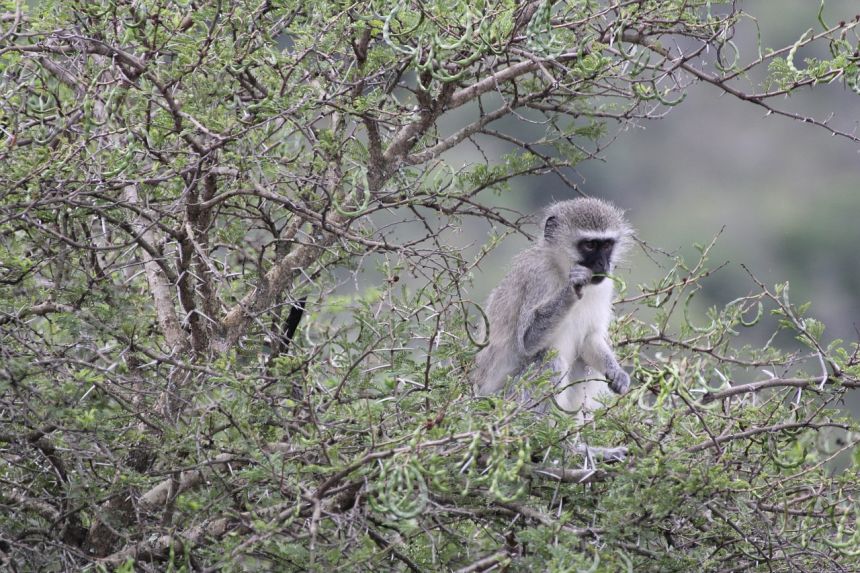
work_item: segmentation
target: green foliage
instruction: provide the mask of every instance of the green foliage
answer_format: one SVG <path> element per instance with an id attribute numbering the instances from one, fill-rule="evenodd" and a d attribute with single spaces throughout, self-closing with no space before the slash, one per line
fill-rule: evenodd
<path id="1" fill-rule="evenodd" d="M 824 325 L 791 299 L 788 284 L 770 288 L 752 277 L 750 293 L 700 312 L 695 297 L 712 272 L 707 245 L 692 262 L 649 251 L 664 278 L 632 289 L 614 276 L 622 293 L 613 338 L 637 385 L 584 422 L 551 406 L 545 416 L 501 396 L 475 398 L 467 381 L 482 313 L 468 293 L 487 253 L 509 234 L 528 231 L 519 215 L 508 209 L 516 177 L 551 174 L 572 187 L 571 168 L 599 154 L 615 127 L 660 116 L 683 100 L 688 81 L 703 77 L 723 88 L 756 65 L 769 65 L 774 93 L 743 95 L 760 103 L 807 85 L 840 81 L 857 91 L 856 21 L 829 29 L 746 64 L 731 39 L 742 15 L 731 1 L 537 2 L 444 0 L 344 2 L 46 0 L 32 3 L 0 1 L 0 510 L 0 567 L 21 571 L 453 570 L 656 571 L 722 570 L 781 571 L 857 567 L 860 544 L 857 521 L 858 427 L 837 409 L 860 375 L 857 346 L 824 339 Z M 584 459 L 573 444 L 629 447 L 627 460 L 613 464 Z M 693 43 L 717 55 L 706 75 L 666 47 Z M 550 380 L 535 367 L 523 380 L 537 401 L 551 402 Z M 797 50 L 814 41 L 828 42 L 832 57 L 795 64 Z M 474 226 L 487 234 L 476 246 L 462 234 Z"/>
<path id="2" fill-rule="evenodd" d="M 799 69 L 795 63 L 796 54 L 799 48 L 808 45 L 814 38 L 813 30 L 809 28 L 788 51 L 786 58 L 778 57 L 773 58 L 768 66 L 769 77 L 766 83 L 768 87 L 775 86 L 784 91 L 789 92 L 800 85 L 815 84 L 840 80 L 849 88 L 860 95 L 858 87 L 858 66 L 860 43 L 850 41 L 844 33 L 837 39 L 831 40 L 829 44 L 831 59 L 805 58 L 803 69 Z M 845 28 L 846 24 L 842 21 L 837 28 Z"/>

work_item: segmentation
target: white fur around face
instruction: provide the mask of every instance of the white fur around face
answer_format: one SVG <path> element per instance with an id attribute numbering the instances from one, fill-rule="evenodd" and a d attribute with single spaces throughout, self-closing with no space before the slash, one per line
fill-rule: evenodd
<path id="1" fill-rule="evenodd" d="M 622 238 L 618 231 L 613 230 L 611 231 L 586 231 L 582 232 L 580 238 L 583 240 L 605 240 L 610 239 L 617 242 Z"/>

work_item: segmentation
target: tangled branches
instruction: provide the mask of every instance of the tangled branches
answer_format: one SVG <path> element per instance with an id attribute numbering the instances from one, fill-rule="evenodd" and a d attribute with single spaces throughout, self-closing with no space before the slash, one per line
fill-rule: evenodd
<path id="1" fill-rule="evenodd" d="M 704 81 L 769 112 L 795 117 L 856 142 L 857 135 L 827 120 L 796 116 L 780 102 L 799 87 L 838 82 L 857 91 L 857 19 L 827 24 L 784 47 L 744 58 L 732 40 L 745 15 L 732 3 L 707 0 L 509 1 L 230 2 L 173 0 L 0 1 L 0 449 L 0 562 L 14 570 L 275 568 L 301 570 L 332 567 L 478 570 L 515 563 L 524 568 L 655 570 L 837 568 L 857 557 L 855 484 L 830 468 L 855 446 L 857 426 L 833 408 L 858 379 L 857 350 L 823 343 L 819 325 L 790 301 L 788 288 L 753 283 L 755 291 L 698 321 L 690 299 L 711 271 L 672 260 L 660 283 L 629 292 L 616 334 L 640 388 L 580 428 L 570 418 L 538 419 L 499 400 L 473 400 L 463 380 L 470 358 L 470 276 L 490 249 L 508 233 L 526 233 L 522 216 L 493 200 L 515 177 L 552 174 L 576 189 L 571 168 L 600 152 L 609 129 L 662 116 L 681 102 L 690 83 Z M 587 467 L 566 445 L 576 433 L 599 443 L 631 445 L 631 459 L 615 466 Z M 797 335 L 807 350 L 786 352 L 771 341 L 750 348 L 734 346 L 737 331 L 767 327 Z M 828 45 L 831 58 L 800 62 L 797 51 L 812 44 Z M 477 226 L 491 233 L 479 249 L 462 232 Z M 746 79 L 755 68 L 768 67 L 768 81 L 760 90 Z"/>

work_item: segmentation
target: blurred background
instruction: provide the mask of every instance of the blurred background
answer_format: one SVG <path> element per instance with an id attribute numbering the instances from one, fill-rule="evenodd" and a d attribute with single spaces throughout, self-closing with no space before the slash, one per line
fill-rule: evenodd
<path id="1" fill-rule="evenodd" d="M 826 323 L 825 339 L 860 340 L 860 144 L 830 134 L 823 129 L 774 115 L 766 117 L 763 108 L 739 100 L 713 86 L 698 83 L 689 89 L 686 99 L 663 119 L 625 127 L 615 142 L 600 154 L 601 159 L 580 163 L 576 179 L 584 193 L 611 199 L 626 210 L 641 239 L 660 249 L 695 256 L 694 243 L 706 244 L 724 227 L 711 256 L 711 265 L 730 263 L 710 279 L 698 300 L 699 312 L 712 305 L 720 306 L 756 288 L 740 264 L 748 266 L 766 285 L 789 280 L 793 303 L 813 301 L 809 314 Z M 740 3 L 744 11 L 757 19 L 763 47 L 779 48 L 795 43 L 806 30 L 817 25 L 818 2 L 776 2 L 761 0 Z M 860 97 L 837 82 L 802 91 L 788 99 L 770 101 L 782 109 L 824 120 L 832 114 L 831 126 L 852 133 L 860 133 Z M 528 214 L 551 201 L 575 196 L 555 176 L 523 178 L 515 182 L 516 191 L 499 198 L 506 205 Z M 475 278 L 473 298 L 481 301 L 504 273 L 507 260 L 528 243 L 524 238 L 511 236 L 485 260 Z M 661 277 L 660 270 L 636 247 L 622 275 L 635 293 L 636 285 Z M 853 19 L 860 6 L 856 1 L 828 0 L 823 16 L 830 25 Z M 749 20 L 740 26 L 735 38 L 745 63 L 757 56 L 755 25 Z M 806 57 L 829 57 L 825 43 L 796 53 L 799 68 Z M 465 240 L 476 247 L 485 242 L 487 229 L 464 229 Z M 487 141 L 487 154 L 507 152 L 511 149 Z M 749 79 L 757 83 L 767 70 L 763 69 Z M 458 150 L 460 162 L 469 150 Z"/>

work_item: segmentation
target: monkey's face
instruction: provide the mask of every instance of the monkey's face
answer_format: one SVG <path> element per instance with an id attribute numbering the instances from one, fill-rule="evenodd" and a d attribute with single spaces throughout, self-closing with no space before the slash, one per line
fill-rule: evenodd
<path id="1" fill-rule="evenodd" d="M 606 238 L 585 238 L 579 240 L 576 245 L 577 250 L 580 256 L 579 264 L 588 268 L 594 273 L 591 284 L 598 284 L 602 282 L 607 274 L 611 272 L 612 268 L 611 264 L 613 251 L 615 246 L 615 240 Z"/>

